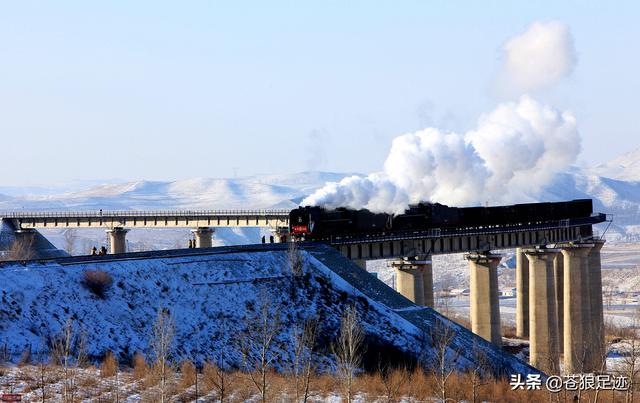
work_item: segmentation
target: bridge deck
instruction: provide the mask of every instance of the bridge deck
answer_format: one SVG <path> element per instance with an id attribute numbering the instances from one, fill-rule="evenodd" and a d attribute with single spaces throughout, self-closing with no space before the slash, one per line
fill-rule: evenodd
<path id="1" fill-rule="evenodd" d="M 358 237 L 334 237 L 329 242 L 345 256 L 353 260 L 368 260 L 456 253 L 477 252 L 524 247 L 530 247 L 584 241 L 593 238 L 592 225 L 606 221 L 606 214 L 597 214 L 591 217 L 571 220 L 564 220 L 552 223 L 512 226 L 465 229 L 454 229 L 446 232 L 436 229 L 428 231 L 400 234 Z"/>
<path id="2" fill-rule="evenodd" d="M 21 229 L 90 228 L 103 228 L 107 229 L 116 227 L 131 228 L 155 228 L 159 227 L 170 228 L 219 227 L 268 227 L 275 228 L 288 226 L 289 210 L 277 210 L 190 210 L 142 211 L 93 211 L 19 212 L 0 213 L 0 217 L 13 220 Z"/>

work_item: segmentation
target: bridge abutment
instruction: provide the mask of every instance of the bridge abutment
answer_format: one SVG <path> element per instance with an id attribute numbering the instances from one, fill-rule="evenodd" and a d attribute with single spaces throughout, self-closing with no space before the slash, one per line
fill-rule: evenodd
<path id="1" fill-rule="evenodd" d="M 501 335 L 498 290 L 497 268 L 502 256 L 489 253 L 484 254 L 468 254 L 465 258 L 469 261 L 470 269 L 470 299 L 471 304 L 470 308 L 472 331 L 476 334 L 485 339 L 498 346 L 502 345 Z"/>
<path id="2" fill-rule="evenodd" d="M 193 229 L 190 231 L 194 234 L 195 240 L 195 248 L 208 248 L 212 247 L 212 237 L 214 233 L 214 229 L 209 227 L 198 227 L 197 229 Z"/>
<path id="3" fill-rule="evenodd" d="M 109 235 L 110 247 L 110 254 L 117 254 L 126 252 L 126 234 L 128 230 L 121 227 L 115 227 L 106 231 Z"/>
<path id="4" fill-rule="evenodd" d="M 554 283 L 554 258 L 558 252 L 542 249 L 523 250 L 528 261 L 529 281 L 529 308 L 530 364 L 549 374 L 555 374 L 559 372 L 559 362 L 558 331 L 555 288 Z"/>
<path id="5" fill-rule="evenodd" d="M 522 248 L 517 248 L 516 251 L 516 337 L 525 338 L 529 337 L 529 262 L 524 253 Z"/>

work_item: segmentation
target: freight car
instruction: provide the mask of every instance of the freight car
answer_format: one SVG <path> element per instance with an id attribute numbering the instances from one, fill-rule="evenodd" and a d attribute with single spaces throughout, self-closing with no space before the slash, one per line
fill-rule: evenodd
<path id="1" fill-rule="evenodd" d="M 441 230 L 485 228 L 491 228 L 507 226 L 533 225 L 582 218 L 587 218 L 591 216 L 593 209 L 591 198 L 561 202 L 533 203 L 491 207 L 469 207 L 463 208 L 451 207 L 437 203 L 421 203 L 411 206 L 402 214 L 396 215 L 344 208 L 329 210 L 319 207 L 301 207 L 290 211 L 290 233 L 295 239 L 314 240 L 328 240 L 333 236 L 353 236 L 382 235 L 398 233 L 408 233 L 436 229 Z"/>

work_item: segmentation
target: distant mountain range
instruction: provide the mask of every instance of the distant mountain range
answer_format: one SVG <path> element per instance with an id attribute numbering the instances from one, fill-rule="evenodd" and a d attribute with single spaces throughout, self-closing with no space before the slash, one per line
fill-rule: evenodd
<path id="1" fill-rule="evenodd" d="M 336 181 L 353 174 L 322 172 L 303 172 L 289 175 L 264 175 L 229 179 L 201 178 L 173 181 L 141 181 L 118 183 L 90 184 L 85 187 L 77 183 L 70 187 L 40 188 L 0 187 L 0 210 L 120 209 L 209 209 L 262 208 L 293 208 L 306 196 L 329 181 Z M 594 199 L 594 210 L 612 215 L 613 221 L 607 233 L 609 240 L 640 241 L 640 149 L 620 156 L 604 164 L 589 168 L 574 168 L 555 177 L 540 195 L 540 200 L 551 201 L 590 197 Z M 599 231 L 603 232 L 606 226 L 600 226 Z"/>

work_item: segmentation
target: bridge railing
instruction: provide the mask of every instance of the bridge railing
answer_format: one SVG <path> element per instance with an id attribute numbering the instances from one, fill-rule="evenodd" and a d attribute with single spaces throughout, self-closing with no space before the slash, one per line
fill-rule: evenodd
<path id="1" fill-rule="evenodd" d="M 223 216 L 247 216 L 276 217 L 289 217 L 290 210 L 280 209 L 258 209 L 254 210 L 244 209 L 230 209 L 228 210 L 153 210 L 149 211 L 135 210 L 105 210 L 101 211 L 97 210 L 83 211 L 38 211 L 32 212 L 14 211 L 0 212 L 0 218 L 17 219 L 48 218 L 103 218 L 168 217 L 200 217 Z"/>

